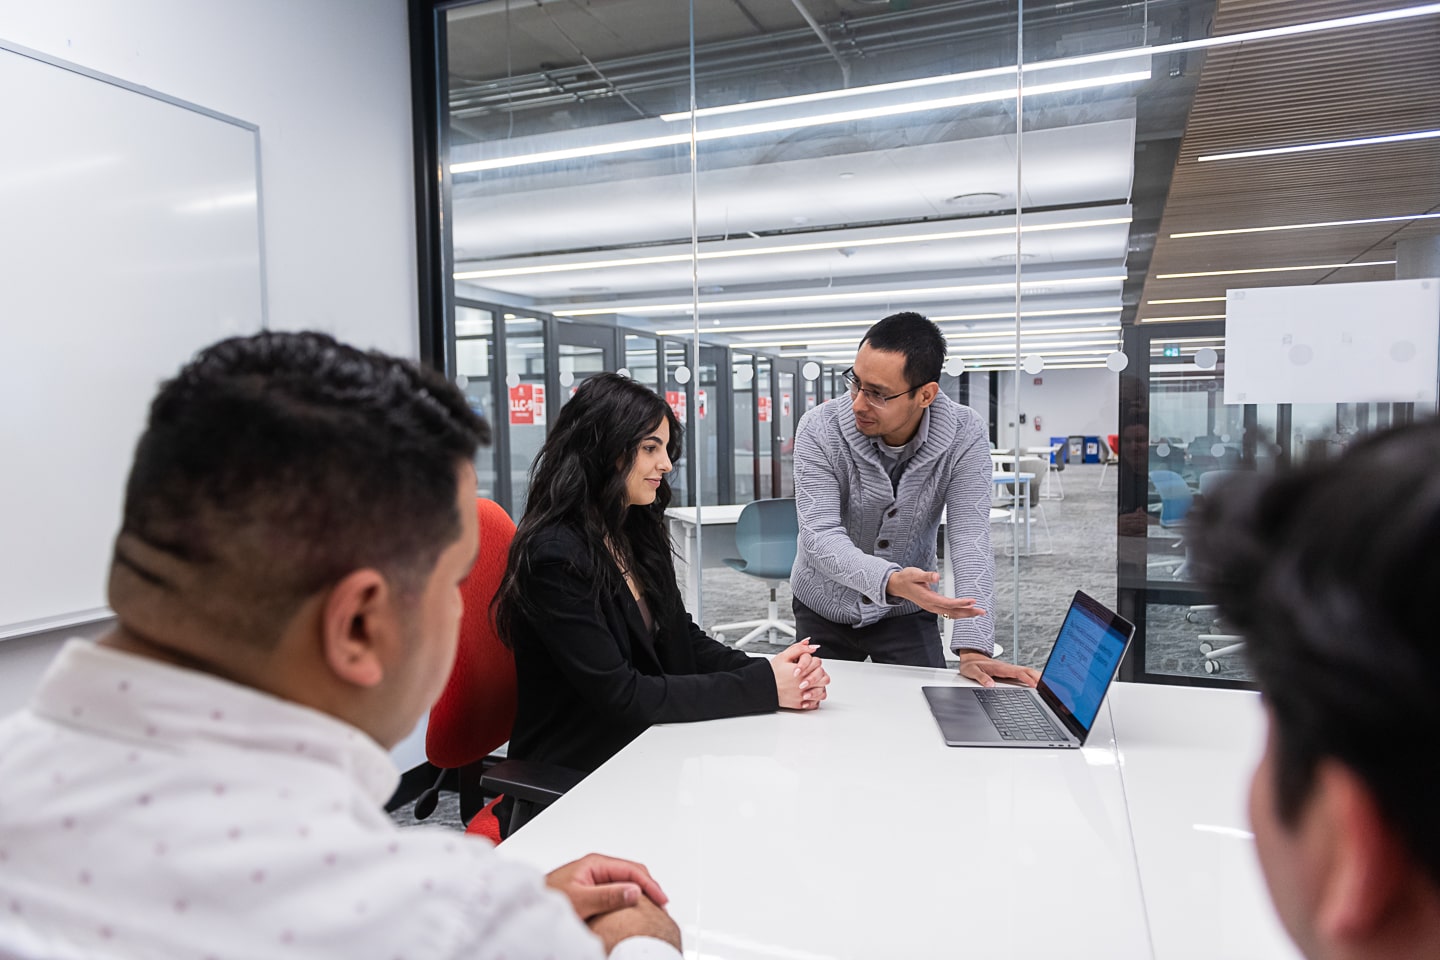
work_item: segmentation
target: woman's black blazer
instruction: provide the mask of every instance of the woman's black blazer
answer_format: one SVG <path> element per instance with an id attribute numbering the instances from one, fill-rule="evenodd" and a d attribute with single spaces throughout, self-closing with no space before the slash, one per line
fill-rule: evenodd
<path id="1" fill-rule="evenodd" d="M 517 583 L 541 612 L 533 618 L 517 617 L 512 629 L 518 688 L 517 712 L 508 755 L 515 759 L 548 761 L 590 773 L 654 723 L 694 721 L 775 711 L 779 705 L 774 675 L 767 659 L 750 657 L 709 638 L 684 610 L 649 636 L 638 606 L 622 583 L 621 593 L 591 597 L 592 572 L 578 531 L 557 526 L 538 535 Z"/>

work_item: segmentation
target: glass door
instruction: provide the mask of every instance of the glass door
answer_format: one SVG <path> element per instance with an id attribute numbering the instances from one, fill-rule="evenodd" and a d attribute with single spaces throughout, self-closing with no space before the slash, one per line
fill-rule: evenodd
<path id="1" fill-rule="evenodd" d="M 555 373 L 556 410 L 570 399 L 584 380 L 597 373 L 616 370 L 618 349 L 617 340 L 618 332 L 615 328 L 560 322 L 554 325 L 556 350 Z"/>

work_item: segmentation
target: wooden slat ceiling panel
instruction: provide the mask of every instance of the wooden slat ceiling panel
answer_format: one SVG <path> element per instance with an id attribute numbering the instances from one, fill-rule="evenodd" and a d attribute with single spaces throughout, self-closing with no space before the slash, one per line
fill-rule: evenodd
<path id="1" fill-rule="evenodd" d="M 1148 300 L 1223 296 L 1227 288 L 1394 279 L 1394 266 L 1157 280 L 1163 274 L 1315 264 L 1342 264 L 1394 259 L 1395 242 L 1405 237 L 1440 234 L 1440 220 L 1417 221 L 1177 239 L 1177 233 L 1440 212 L 1440 139 L 1203 163 L 1196 160 L 1204 155 L 1440 129 L 1440 15 L 1220 48 L 1206 55 L 1137 316 L 1141 322 L 1172 316 L 1223 314 L 1223 302 L 1151 305 Z M 1399 0 L 1220 0 L 1213 31 L 1216 36 L 1397 8 Z"/>

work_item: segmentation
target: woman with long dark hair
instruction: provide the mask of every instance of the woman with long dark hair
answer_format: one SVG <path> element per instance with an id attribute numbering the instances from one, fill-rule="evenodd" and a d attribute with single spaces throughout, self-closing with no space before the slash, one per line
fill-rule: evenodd
<path id="1" fill-rule="evenodd" d="M 518 707 L 509 750 L 511 758 L 547 761 L 591 772 L 653 723 L 693 721 L 789 709 L 814 710 L 825 697 L 829 678 L 808 642 L 798 642 L 769 660 L 750 657 L 709 638 L 685 611 L 675 576 L 664 513 L 672 494 L 666 478 L 681 450 L 681 426 L 667 404 L 651 389 L 615 373 L 588 378 L 561 411 L 532 467 L 527 508 L 511 545 L 507 571 L 495 601 L 498 632 L 514 650 L 518 680 Z"/>

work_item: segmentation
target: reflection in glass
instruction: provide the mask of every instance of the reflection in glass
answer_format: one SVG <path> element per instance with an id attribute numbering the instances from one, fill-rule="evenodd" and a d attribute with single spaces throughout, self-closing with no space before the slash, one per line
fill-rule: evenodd
<path id="1" fill-rule="evenodd" d="M 457 384 L 464 378 L 463 391 L 473 410 L 489 422 L 494 432 L 502 429 L 505 415 L 504 407 L 497 403 L 497 383 L 495 377 L 493 314 L 487 310 L 463 305 L 456 308 L 456 336 L 455 347 Z M 496 495 L 495 446 L 489 445 L 478 448 L 474 461 L 477 477 L 477 496 L 493 499 Z"/>

